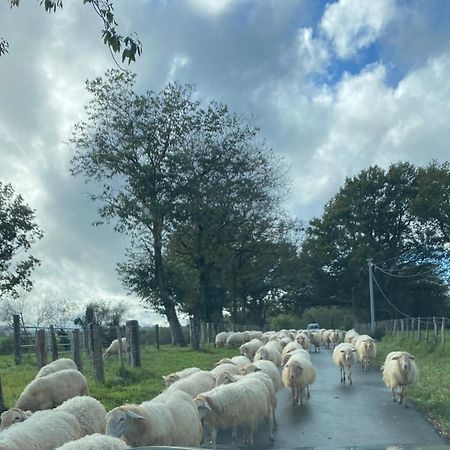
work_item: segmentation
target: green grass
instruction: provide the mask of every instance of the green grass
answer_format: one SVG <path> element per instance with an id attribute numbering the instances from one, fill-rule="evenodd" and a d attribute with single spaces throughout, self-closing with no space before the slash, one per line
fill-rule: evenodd
<path id="1" fill-rule="evenodd" d="M 434 336 L 430 338 L 428 343 L 423 340 L 418 342 L 416 337 L 410 338 L 399 336 L 392 337 L 390 336 L 384 338 L 378 343 L 377 347 L 379 355 L 378 362 L 382 364 L 388 352 L 396 350 L 407 351 L 416 357 L 416 361 L 420 372 L 420 380 L 418 385 L 410 388 L 408 391 L 408 396 L 415 404 L 419 410 L 423 411 L 436 426 L 450 439 L 450 333 L 448 333 L 446 343 L 446 348 L 434 343 Z"/>
<path id="2" fill-rule="evenodd" d="M 117 357 L 111 357 L 105 361 L 105 383 L 101 383 L 95 380 L 93 367 L 87 357 L 83 361 L 83 371 L 87 379 L 91 395 L 101 401 L 108 410 L 125 403 L 140 403 L 145 400 L 149 400 L 161 392 L 165 388 L 161 376 L 189 367 L 198 367 L 202 369 L 210 370 L 217 361 L 223 358 L 234 356 L 239 352 L 235 349 L 219 349 L 206 347 L 201 351 L 197 352 L 186 348 L 178 348 L 167 345 L 158 350 L 152 346 L 141 347 L 141 360 L 142 366 L 138 368 L 130 368 L 124 356 L 124 369 L 120 370 Z M 0 370 L 4 399 L 6 407 L 12 407 L 26 385 L 33 379 L 37 372 L 35 356 L 24 355 L 22 365 L 14 366 L 14 356 L 0 356 Z"/>

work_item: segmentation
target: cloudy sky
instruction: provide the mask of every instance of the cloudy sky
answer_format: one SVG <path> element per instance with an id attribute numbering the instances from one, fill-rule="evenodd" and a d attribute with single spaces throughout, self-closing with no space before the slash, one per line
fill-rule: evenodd
<path id="1" fill-rule="evenodd" d="M 138 90 L 160 90 L 170 80 L 195 83 L 200 99 L 224 101 L 234 111 L 252 116 L 261 127 L 263 136 L 274 150 L 283 156 L 291 176 L 292 192 L 287 205 L 292 214 L 306 221 L 321 213 L 322 207 L 346 179 L 374 163 L 384 167 L 404 159 L 423 166 L 434 158 L 440 162 L 450 159 L 450 3 L 446 0 L 151 0 L 116 0 L 114 4 L 120 32 L 124 35 L 136 30 L 143 45 L 143 54 L 131 69 L 138 73 Z M 126 241 L 109 227 L 96 228 L 90 225 L 97 217 L 95 205 L 89 201 L 82 180 L 71 176 L 69 170 L 73 149 L 66 144 L 74 123 L 83 117 L 83 106 L 89 100 L 83 84 L 114 65 L 107 48 L 101 43 L 101 24 L 93 11 L 80 0 L 64 0 L 64 9 L 52 14 L 45 13 L 38 1 L 22 1 L 19 8 L 10 9 L 6 0 L 0 2 L 0 36 L 9 40 L 10 53 L 0 59 L 0 181 L 12 184 L 37 213 L 37 220 L 46 234 L 32 252 L 43 261 L 33 276 L 35 285 L 31 296 L 68 297 L 80 303 L 100 298 L 121 299 L 127 297 L 116 276 L 115 264 L 123 259 Z M 145 322 L 158 320 L 153 314 L 134 307 L 128 316 Z"/>

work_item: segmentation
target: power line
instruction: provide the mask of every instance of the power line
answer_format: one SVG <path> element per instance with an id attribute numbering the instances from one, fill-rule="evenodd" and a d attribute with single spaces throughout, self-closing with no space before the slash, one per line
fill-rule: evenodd
<path id="1" fill-rule="evenodd" d="M 391 307 L 399 313 L 407 318 L 411 318 L 411 316 L 403 312 L 396 307 L 389 299 L 383 291 L 380 286 L 374 275 L 372 273 L 372 278 L 379 290 L 385 299 Z"/>
<path id="2" fill-rule="evenodd" d="M 425 272 L 408 275 L 402 275 L 394 274 L 383 269 L 374 264 L 373 264 L 375 268 L 379 270 L 383 273 L 389 276 L 399 278 L 408 278 L 419 277 L 429 273 L 434 272 L 435 269 L 429 269 L 431 270 Z"/>

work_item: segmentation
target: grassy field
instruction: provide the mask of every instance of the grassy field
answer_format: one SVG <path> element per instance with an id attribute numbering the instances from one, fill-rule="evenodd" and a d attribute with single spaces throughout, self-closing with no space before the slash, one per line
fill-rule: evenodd
<path id="1" fill-rule="evenodd" d="M 154 346 L 145 346 L 141 348 L 141 355 L 142 367 L 131 369 L 125 361 L 124 370 L 120 370 L 117 357 L 111 357 L 105 361 L 105 383 L 100 383 L 95 380 L 93 366 L 87 358 L 84 362 L 83 371 L 87 378 L 91 395 L 101 401 L 108 410 L 125 403 L 140 403 L 145 400 L 149 400 L 161 392 L 164 388 L 162 376 L 187 367 L 195 367 L 210 370 L 218 360 L 238 354 L 237 349 L 225 349 L 205 348 L 198 353 L 187 348 L 177 348 L 167 345 L 160 348 L 159 352 Z M 11 407 L 24 388 L 35 376 L 37 372 L 34 356 L 24 355 L 23 364 L 15 367 L 13 356 L 0 356 L 0 370 L 4 399 L 6 406 Z"/>
<path id="2" fill-rule="evenodd" d="M 378 362 L 382 364 L 387 354 L 391 351 L 398 350 L 407 351 L 414 355 L 420 371 L 420 381 L 418 385 L 409 389 L 409 397 L 421 411 L 425 413 L 433 423 L 439 429 L 450 439 L 450 332 L 446 341 L 446 348 L 434 343 L 434 338 L 428 344 L 423 340 L 419 342 L 416 339 L 398 336 L 394 337 L 389 336 L 382 339 L 377 345 L 379 355 Z"/>

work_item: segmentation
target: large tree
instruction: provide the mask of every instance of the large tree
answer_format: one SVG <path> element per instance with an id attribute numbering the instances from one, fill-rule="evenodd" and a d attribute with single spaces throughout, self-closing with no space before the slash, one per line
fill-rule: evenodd
<path id="1" fill-rule="evenodd" d="M 184 339 L 176 311 L 176 304 L 167 287 L 164 258 L 166 235 L 172 230 L 174 208 L 180 189 L 178 163 L 179 153 L 187 136 L 192 132 L 196 122 L 198 103 L 192 99 L 192 90 L 189 86 L 183 87 L 170 83 L 161 93 L 148 92 L 142 95 L 134 93 L 135 75 L 110 69 L 104 77 L 87 82 L 87 89 L 94 97 L 86 108 L 87 120 L 76 125 L 71 141 L 77 149 L 72 162 L 72 174 L 84 175 L 86 182 L 96 182 L 92 199 L 100 203 L 99 212 L 102 220 L 115 221 L 116 230 L 126 233 L 131 237 L 131 251 L 135 251 L 133 243 L 138 242 L 145 255 L 148 281 L 142 285 L 125 280 L 125 285 L 146 301 L 160 308 L 165 314 L 170 325 L 174 344 L 184 344 Z"/>
<path id="2" fill-rule="evenodd" d="M 2 184 L 0 181 L 0 299 L 4 296 L 8 296 L 13 297 L 17 296 L 20 289 L 30 290 L 32 286 L 32 282 L 30 278 L 32 272 L 36 266 L 40 264 L 40 260 L 28 253 L 35 242 L 42 238 L 43 234 L 36 222 L 35 213 L 24 201 L 22 195 L 16 195 L 12 185 L 8 184 Z"/>
<path id="3" fill-rule="evenodd" d="M 422 204 L 418 200 L 424 195 L 424 187 L 435 186 L 431 179 L 440 182 L 444 177 L 436 178 L 432 169 L 418 169 L 409 163 L 392 164 L 386 171 L 376 166 L 364 170 L 354 177 L 346 179 L 345 184 L 327 204 L 322 217 L 313 219 L 309 225 L 301 255 L 302 263 L 307 269 L 310 286 L 307 297 L 303 299 L 305 304 L 332 304 L 352 306 L 352 298 L 355 298 L 356 308 L 364 319 L 368 304 L 367 261 L 371 257 L 378 268 L 375 273 L 378 302 L 376 307 L 380 316 L 398 315 L 396 308 L 406 314 L 439 313 L 444 303 L 446 289 L 442 271 L 447 257 L 444 228 L 441 232 L 435 225 L 437 215 L 425 215 L 422 208 L 420 217 L 417 213 Z M 449 188 L 444 184 L 439 188 L 444 192 Z M 427 173 L 427 182 L 423 181 L 423 173 Z M 443 208 L 435 208 L 439 213 Z"/>

